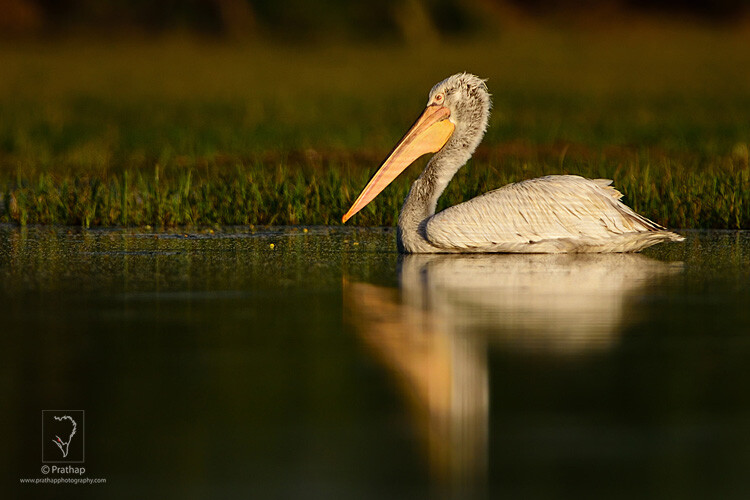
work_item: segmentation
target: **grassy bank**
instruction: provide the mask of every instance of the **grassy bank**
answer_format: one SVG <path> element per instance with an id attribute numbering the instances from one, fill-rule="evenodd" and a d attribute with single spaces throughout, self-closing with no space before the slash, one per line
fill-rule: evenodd
<path id="1" fill-rule="evenodd" d="M 750 127 L 750 34 L 691 27 L 642 28 L 582 33 L 527 28 L 482 41 L 447 43 L 413 50 L 396 47 L 298 47 L 223 45 L 176 39 L 158 41 L 34 43 L 0 45 L 0 222 L 89 225 L 275 224 L 337 224 L 376 167 L 421 110 L 431 84 L 456 71 L 467 70 L 488 77 L 495 107 L 484 143 L 441 200 L 441 205 L 453 204 L 509 182 L 553 172 L 613 178 L 629 204 L 647 216 L 672 227 L 750 228 L 750 170 L 747 162 Z M 393 224 L 409 184 L 423 164 L 423 159 L 354 219 L 354 224 Z"/>

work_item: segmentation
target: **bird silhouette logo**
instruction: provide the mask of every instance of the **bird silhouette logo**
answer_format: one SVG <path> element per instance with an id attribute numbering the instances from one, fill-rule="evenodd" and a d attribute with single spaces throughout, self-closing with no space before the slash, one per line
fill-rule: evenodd
<path id="1" fill-rule="evenodd" d="M 42 410 L 42 463 L 57 463 L 61 462 L 74 463 L 83 463 L 85 459 L 85 410 Z"/>
<path id="2" fill-rule="evenodd" d="M 53 441 L 59 448 L 62 453 L 63 458 L 67 458 L 70 444 L 77 430 L 77 423 L 71 416 L 67 415 L 60 416 L 62 417 L 54 416 L 53 418 L 58 421 L 69 420 L 72 425 L 72 429 L 66 441 L 65 441 L 57 435 Z"/>

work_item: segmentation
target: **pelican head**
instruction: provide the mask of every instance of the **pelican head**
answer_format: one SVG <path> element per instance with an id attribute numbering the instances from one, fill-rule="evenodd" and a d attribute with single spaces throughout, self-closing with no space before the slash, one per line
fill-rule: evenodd
<path id="1" fill-rule="evenodd" d="M 341 221 L 345 222 L 370 202 L 407 167 L 424 154 L 438 152 L 443 149 L 462 154 L 455 157 L 456 171 L 470 157 L 483 137 L 488 122 L 491 99 L 484 80 L 470 73 L 460 73 L 449 77 L 435 85 L 430 92 L 426 109 L 392 151 Z"/>
<path id="2" fill-rule="evenodd" d="M 491 98 L 484 79 L 465 72 L 453 75 L 436 84 L 429 93 L 428 106 L 432 103 L 439 104 L 450 110 L 450 120 L 456 127 L 455 137 L 476 137 L 476 141 L 469 154 L 473 153 L 487 127 L 491 102 Z"/>

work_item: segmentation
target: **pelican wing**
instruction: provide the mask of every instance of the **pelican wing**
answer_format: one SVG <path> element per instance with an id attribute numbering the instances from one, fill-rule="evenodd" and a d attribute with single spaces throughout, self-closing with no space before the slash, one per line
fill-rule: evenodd
<path id="1" fill-rule="evenodd" d="M 618 200 L 623 196 L 610 185 L 612 181 L 604 179 L 592 180 L 570 175 L 558 175 L 533 179 L 508 185 L 447 209 L 428 219 L 425 228 L 426 239 L 433 245 L 448 252 L 462 251 L 491 252 L 536 252 L 540 253 L 582 251 L 589 252 L 636 251 L 660 241 L 680 241 L 682 237 L 667 231 L 661 226 L 639 215 Z"/>

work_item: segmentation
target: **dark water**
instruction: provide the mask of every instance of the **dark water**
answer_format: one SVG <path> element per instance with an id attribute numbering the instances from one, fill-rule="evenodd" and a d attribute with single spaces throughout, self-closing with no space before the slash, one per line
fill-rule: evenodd
<path id="1" fill-rule="evenodd" d="M 750 232 L 692 232 L 684 244 L 663 245 L 638 255 L 570 256 L 418 256 L 398 258 L 393 231 L 317 228 L 146 234 L 130 230 L 22 229 L 0 226 L 0 409 L 2 490 L 29 497 L 336 498 L 519 498 L 746 498 L 750 493 Z M 42 473 L 42 410 L 84 409 L 83 437 L 85 478 L 106 478 L 106 485 L 20 485 L 20 478 L 79 477 Z"/>

